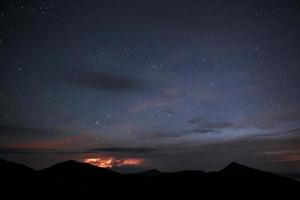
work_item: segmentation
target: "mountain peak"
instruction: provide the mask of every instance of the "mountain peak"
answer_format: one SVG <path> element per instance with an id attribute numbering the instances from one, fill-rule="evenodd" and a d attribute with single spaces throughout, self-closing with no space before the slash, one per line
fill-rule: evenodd
<path id="1" fill-rule="evenodd" d="M 0 158 L 0 169 L 18 169 L 30 171 L 34 171 L 34 170 L 30 168 L 25 165 L 9 161 L 5 160 Z"/>
<path id="2" fill-rule="evenodd" d="M 45 169 L 50 169 L 54 168 L 58 169 L 59 168 L 75 168 L 73 167 L 77 168 L 86 166 L 95 167 L 86 163 L 76 162 L 78 161 L 72 160 L 67 160 L 69 161 L 65 161 L 60 163 L 55 164 L 52 166 L 48 168 Z"/>
<path id="3" fill-rule="evenodd" d="M 232 162 L 225 167 L 226 168 L 244 168 L 244 167 L 248 168 L 248 167 L 239 163 L 235 162 Z"/>
<path id="4" fill-rule="evenodd" d="M 15 177 L 21 177 L 28 176 L 34 173 L 35 171 L 32 169 L 22 164 L 15 163 L 10 161 L 5 161 L 7 160 L 0 159 L 0 175 L 2 178 L 5 177 L 10 177 L 8 176 Z"/>
<path id="5" fill-rule="evenodd" d="M 252 173 L 255 172 L 260 172 L 262 171 L 246 166 L 236 162 L 231 162 L 231 163 L 221 170 L 220 171 L 220 172 L 231 173 L 237 173 L 252 172 Z"/>
<path id="6" fill-rule="evenodd" d="M 54 165 L 48 168 L 44 169 L 39 172 L 43 173 L 56 175 L 69 176 L 76 176 L 76 174 L 83 176 L 103 175 L 101 176 L 109 175 L 118 175 L 119 173 L 112 171 L 108 169 L 99 167 L 86 163 L 84 163 L 72 160 L 67 160 L 69 161 L 62 162 Z"/>

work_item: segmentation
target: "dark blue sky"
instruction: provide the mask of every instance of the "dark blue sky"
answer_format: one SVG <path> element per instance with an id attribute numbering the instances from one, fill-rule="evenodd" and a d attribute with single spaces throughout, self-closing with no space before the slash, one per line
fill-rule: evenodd
<path id="1" fill-rule="evenodd" d="M 38 169 L 66 159 L 111 158 L 116 160 L 139 159 L 142 165 L 124 167 L 155 168 L 166 170 L 195 169 L 214 170 L 222 167 L 229 162 L 236 161 L 264 169 L 276 171 L 300 171 L 300 3 L 292 0 L 282 1 L 255 0 L 251 1 L 197 1 L 193 0 L 131 1 L 33 1 L 1 1 L 0 14 L 0 157 L 25 163 Z"/>

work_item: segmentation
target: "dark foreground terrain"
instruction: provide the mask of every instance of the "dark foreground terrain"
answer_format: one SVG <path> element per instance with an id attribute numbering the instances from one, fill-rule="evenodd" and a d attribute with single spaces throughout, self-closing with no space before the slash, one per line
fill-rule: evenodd
<path id="1" fill-rule="evenodd" d="M 205 173 L 201 171 L 183 171 L 172 173 L 163 173 L 157 170 L 152 170 L 140 173 L 127 175 L 118 173 L 113 171 L 74 161 L 68 161 L 61 163 L 40 171 L 36 171 L 24 165 L 18 164 L 0 159 L 0 166 L 1 186 L 0 184 L 1 199 L 108 199 L 120 198 L 125 199 L 160 199 L 164 198 L 169 199 L 173 198 L 182 199 L 285 199 L 300 199 L 300 182 L 271 173 L 258 170 L 241 165 L 237 163 L 232 163 L 220 171 Z"/>

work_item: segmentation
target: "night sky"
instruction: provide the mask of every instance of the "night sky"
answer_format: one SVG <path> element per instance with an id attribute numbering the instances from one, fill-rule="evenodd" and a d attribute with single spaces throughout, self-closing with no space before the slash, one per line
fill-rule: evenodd
<path id="1" fill-rule="evenodd" d="M 251 1 L 227 0 L 206 1 L 188 0 L 149 0 L 123 1 L 119 0 L 95 1 L 28 0 L 20 1 L 1 0 L 0 7 L 0 157 L 39 169 L 66 160 L 72 159 L 121 170 L 138 170 L 153 168 L 168 171 L 188 169 L 217 170 L 234 161 L 267 170 L 285 172 L 300 172 L 300 2 L 296 0 L 255 0 Z"/>

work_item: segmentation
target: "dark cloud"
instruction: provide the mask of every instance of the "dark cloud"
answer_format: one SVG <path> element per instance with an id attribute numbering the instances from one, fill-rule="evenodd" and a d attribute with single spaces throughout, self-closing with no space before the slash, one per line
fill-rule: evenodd
<path id="1" fill-rule="evenodd" d="M 141 153 L 141 154 L 145 153 L 149 153 L 159 151 L 159 149 L 151 148 L 147 148 L 141 147 L 143 148 L 137 147 L 112 147 L 110 148 L 92 148 L 86 149 L 70 150 L 54 149 L 50 149 L 30 148 L 0 148 L 0 154 L 80 154 L 101 153 L 130 153 L 128 154 L 135 153 Z"/>
<path id="2" fill-rule="evenodd" d="M 207 120 L 203 118 L 196 118 L 189 121 L 193 126 L 193 127 L 185 129 L 172 131 L 158 131 L 146 134 L 141 136 L 142 135 L 134 135 L 138 138 L 143 139 L 155 139 L 172 138 L 176 138 L 190 135 L 195 134 L 212 134 L 221 133 L 223 129 L 231 128 L 235 128 L 235 124 L 228 122 L 210 122 Z"/>
<path id="3" fill-rule="evenodd" d="M 191 124 L 195 125 L 201 129 L 219 129 L 230 128 L 234 126 L 234 124 L 230 122 L 222 122 L 224 121 L 218 122 L 212 122 L 202 117 L 196 117 L 198 118 L 194 118 L 188 121 Z"/>
<path id="4" fill-rule="evenodd" d="M 2 140 L 11 139 L 15 140 L 22 139 L 26 139 L 24 140 L 31 139 L 47 138 L 63 136 L 74 134 L 72 132 L 63 130 L 58 130 L 42 129 L 30 127 L 14 126 L 13 126 L 4 125 L 0 126 L 0 137 Z"/>
<path id="5" fill-rule="evenodd" d="M 1 135 L 10 134 L 8 135 L 15 134 L 24 134 L 22 133 L 31 134 L 39 134 L 43 132 L 49 132 L 41 129 L 40 129 L 24 127 L 16 126 L 8 126 L 2 125 L 4 126 L 0 126 L 0 129 Z"/>
<path id="6" fill-rule="evenodd" d="M 190 135 L 195 134 L 205 134 L 216 133 L 220 133 L 220 131 L 209 129 L 205 129 L 193 128 L 195 129 L 190 129 L 179 131 L 169 131 L 171 132 L 163 131 L 159 131 L 147 134 L 142 136 L 140 135 L 136 135 L 137 138 L 144 139 L 153 139 L 176 138 Z"/>
<path id="7" fill-rule="evenodd" d="M 197 117 L 195 118 L 194 118 L 188 121 L 189 123 L 193 124 L 206 123 L 207 121 L 208 120 L 202 117 Z"/>
<path id="8" fill-rule="evenodd" d="M 254 137 L 270 138 L 274 138 L 284 136 L 289 136 L 291 137 L 296 136 L 300 136 L 300 128 L 296 128 L 294 129 L 290 129 L 286 131 L 283 131 L 274 133 L 264 134 L 253 136 Z"/>
<path id="9" fill-rule="evenodd" d="M 27 135 L 30 134 L 34 135 L 39 134 L 43 134 L 44 136 L 51 135 L 59 135 L 63 133 L 71 133 L 68 131 L 63 130 L 47 129 L 42 129 L 31 127 L 13 126 L 8 126 L 2 125 L 4 126 L 0 126 L 0 131 L 1 135 L 10 134 L 21 134 L 26 133 Z"/>
<path id="10" fill-rule="evenodd" d="M 113 73 L 106 73 L 98 72 L 83 70 L 70 70 L 68 71 L 64 71 L 61 76 L 62 80 L 62 81 L 73 84 L 77 86 L 80 86 L 94 89 L 99 90 L 137 90 L 142 88 L 145 86 L 145 82 L 137 78 L 129 76 L 112 74 Z"/>
<path id="11" fill-rule="evenodd" d="M 222 129 L 231 128 L 235 125 L 233 123 L 227 122 L 206 122 L 208 123 L 199 124 L 198 126 L 202 129 L 214 129 L 212 130 L 219 129 L 217 130 Z"/>
<path id="12" fill-rule="evenodd" d="M 216 133 L 219 133 L 220 131 L 212 129 L 199 128 L 196 128 L 192 129 L 186 130 L 179 132 L 183 135 L 188 134 L 198 133 L 199 134 Z"/>
<path id="13" fill-rule="evenodd" d="M 147 153 L 151 152 L 158 151 L 158 149 L 152 148 L 148 148 L 132 147 L 114 147 L 110 148 L 96 148 L 86 149 L 86 151 L 91 152 L 104 152 L 121 153 Z"/>
<path id="14" fill-rule="evenodd" d="M 69 151 L 71 152 L 61 150 L 49 149 L 30 148 L 29 148 L 0 148 L 0 154 L 22 154 L 20 155 L 27 154 L 69 154 L 80 153 L 80 151 Z"/>

